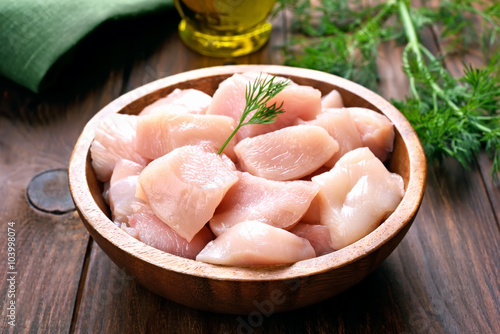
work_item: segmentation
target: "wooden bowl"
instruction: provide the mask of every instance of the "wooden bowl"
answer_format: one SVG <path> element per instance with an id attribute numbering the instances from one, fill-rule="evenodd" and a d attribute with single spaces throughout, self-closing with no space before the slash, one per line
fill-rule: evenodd
<path id="1" fill-rule="evenodd" d="M 382 97 L 359 85 L 336 76 L 317 71 L 283 66 L 249 65 L 236 65 L 201 69 L 170 76 L 156 81 L 129 92 L 110 103 L 94 116 L 86 126 L 76 144 L 69 165 L 69 180 L 72 195 L 81 218 L 92 237 L 110 258 L 143 286 L 168 299 L 198 309 L 224 313 L 240 314 L 280 312 L 300 308 L 329 298 L 345 290 L 359 282 L 381 264 L 400 242 L 412 224 L 422 200 L 426 177 L 426 162 L 420 142 L 412 127 L 402 114 Z M 394 123 L 396 132 L 394 151 L 387 165 L 390 170 L 401 175 L 404 180 L 406 193 L 397 209 L 374 231 L 360 240 L 338 251 L 291 265 L 281 265 L 251 268 L 218 266 L 184 258 L 169 254 L 142 243 L 117 227 L 110 219 L 109 209 L 102 200 L 102 184 L 97 180 L 91 166 L 89 149 L 99 122 L 102 118 L 114 113 L 137 114 L 147 105 L 171 92 L 176 88 L 195 88 L 212 95 L 220 82 L 236 72 L 251 71 L 261 71 L 287 77 L 300 84 L 313 86 L 325 94 L 335 88 L 339 91 L 347 107 L 367 107 L 384 114 Z"/>

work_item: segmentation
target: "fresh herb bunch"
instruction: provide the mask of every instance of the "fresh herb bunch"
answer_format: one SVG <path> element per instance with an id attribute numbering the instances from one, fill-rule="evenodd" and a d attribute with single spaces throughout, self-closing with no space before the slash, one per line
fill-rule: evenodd
<path id="1" fill-rule="evenodd" d="M 437 8 L 412 8 L 408 0 L 392 0 L 361 10 L 349 9 L 348 0 L 321 0 L 315 8 L 306 0 L 281 0 L 282 8 L 293 6 L 295 22 L 293 26 L 301 32 L 286 44 L 286 65 L 316 69 L 342 76 L 375 90 L 377 86 L 376 60 L 380 43 L 391 40 L 404 44 L 402 59 L 404 72 L 409 79 L 410 95 L 404 100 L 391 100 L 404 113 L 417 132 L 429 160 L 441 160 L 446 156 L 452 156 L 467 168 L 483 148 L 493 156 L 492 173 L 495 177 L 500 168 L 500 94 L 498 37 L 500 33 L 500 4 L 486 1 L 459 0 L 453 1 L 443 0 Z M 478 69 L 466 64 L 463 78 L 454 78 L 446 68 L 442 57 L 434 55 L 420 43 L 418 35 L 421 30 L 432 25 L 439 26 L 443 38 L 452 39 L 451 44 L 455 48 L 446 52 L 457 52 L 470 47 L 479 40 L 489 63 L 484 68 Z M 481 31 L 473 31 L 473 19 L 482 21 Z M 342 14 L 342 19 L 337 21 L 338 13 Z M 336 13 L 341 8 L 345 9 Z"/>
<path id="2" fill-rule="evenodd" d="M 500 84 L 492 79 L 493 72 L 497 70 L 493 64 L 483 69 L 476 69 L 465 64 L 465 72 L 463 77 L 458 79 L 453 78 L 436 57 L 418 41 L 417 33 L 408 6 L 401 0 L 400 5 L 400 13 L 404 26 L 408 42 L 403 52 L 403 69 L 409 79 L 411 96 L 404 101 L 392 101 L 405 114 L 416 130 L 421 139 L 428 158 L 440 160 L 447 155 L 454 157 L 464 166 L 469 166 L 483 146 L 493 155 L 493 172 L 500 171 L 500 117 L 497 112 L 500 108 L 499 98 Z"/>
<path id="3" fill-rule="evenodd" d="M 376 89 L 378 76 L 376 60 L 378 52 L 377 47 L 381 42 L 398 38 L 402 34 L 392 25 L 387 22 L 397 10 L 397 1 L 391 1 L 368 8 L 351 8 L 348 0 L 321 0 L 319 6 L 314 6 L 310 0 L 281 0 L 279 9 L 292 8 L 294 20 L 291 27 L 296 32 L 285 45 L 285 65 L 308 68 L 335 74 L 351 80 L 371 89 Z"/>
<path id="4" fill-rule="evenodd" d="M 222 146 L 218 152 L 220 155 L 226 146 L 240 128 L 245 125 L 252 124 L 271 124 L 275 122 L 277 116 L 285 111 L 282 107 L 283 106 L 283 102 L 279 105 L 275 103 L 268 105 L 268 102 L 280 92 L 290 83 L 289 80 L 276 80 L 276 76 L 267 76 L 263 77 L 261 72 L 258 77 L 253 82 L 249 82 L 246 88 L 245 98 L 246 102 L 245 108 L 242 114 L 238 124 L 232 133 Z"/>

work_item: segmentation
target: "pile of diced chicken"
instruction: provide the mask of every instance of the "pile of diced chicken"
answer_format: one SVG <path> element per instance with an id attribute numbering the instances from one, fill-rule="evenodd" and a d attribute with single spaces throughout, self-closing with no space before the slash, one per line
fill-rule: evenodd
<path id="1" fill-rule="evenodd" d="M 221 83 L 212 97 L 196 89 L 178 89 L 147 107 L 138 115 L 115 114 L 103 119 L 98 128 L 91 149 L 92 164 L 97 178 L 105 184 L 104 198 L 108 201 L 114 223 L 144 243 L 169 253 L 213 264 L 240 266 L 288 264 L 326 254 L 346 246 L 369 234 L 396 209 L 405 193 L 402 177 L 387 170 L 384 163 L 393 149 L 394 135 L 393 124 L 384 116 L 372 110 L 361 108 L 344 108 L 341 96 L 335 90 L 324 96 L 315 88 L 291 83 L 270 102 L 283 103 L 284 113 L 279 114 L 274 124 L 243 125 L 221 154 L 217 153 L 238 123 L 245 106 L 245 91 L 248 83 L 254 81 L 260 73 L 235 74 Z"/>

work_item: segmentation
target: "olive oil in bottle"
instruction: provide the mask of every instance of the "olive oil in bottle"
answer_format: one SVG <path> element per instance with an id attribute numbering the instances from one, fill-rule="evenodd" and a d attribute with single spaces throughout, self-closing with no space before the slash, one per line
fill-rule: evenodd
<path id="1" fill-rule="evenodd" d="M 269 39 L 272 27 L 267 18 L 277 0 L 175 0 L 176 7 L 182 18 L 179 27 L 180 37 L 187 46 L 201 54 L 218 57 L 233 57 L 245 55 L 260 49 Z"/>

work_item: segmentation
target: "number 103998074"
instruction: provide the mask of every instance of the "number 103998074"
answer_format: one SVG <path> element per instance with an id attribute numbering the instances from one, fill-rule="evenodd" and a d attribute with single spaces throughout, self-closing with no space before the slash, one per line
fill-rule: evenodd
<path id="1" fill-rule="evenodd" d="M 15 222 L 10 222 L 8 223 L 7 232 L 7 259 L 8 269 L 11 273 L 12 272 L 16 270 L 16 250 L 15 246 L 16 238 Z"/>
<path id="2" fill-rule="evenodd" d="M 7 296 L 9 300 L 7 306 L 7 312 L 8 324 L 12 326 L 16 326 L 16 292 L 17 271 L 16 270 L 16 237 L 15 222 L 9 222 L 7 229 L 7 264 L 8 268 L 7 277 L 8 287 Z"/>

